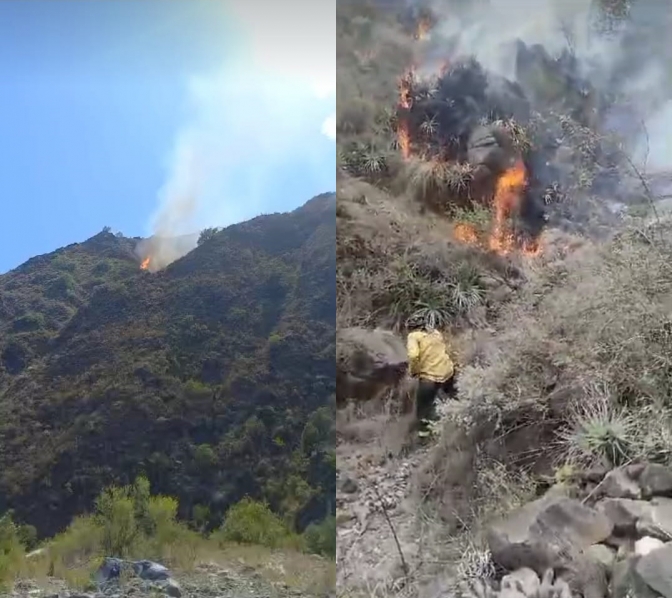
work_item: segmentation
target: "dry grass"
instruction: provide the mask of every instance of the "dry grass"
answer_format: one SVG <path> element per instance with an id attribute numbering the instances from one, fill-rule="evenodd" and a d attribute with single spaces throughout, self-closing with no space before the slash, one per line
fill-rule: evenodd
<path id="1" fill-rule="evenodd" d="M 208 544 L 199 555 L 199 562 L 210 562 L 221 566 L 238 568 L 242 566 L 253 569 L 265 579 L 270 581 L 283 583 L 296 590 L 309 592 L 316 595 L 325 595 L 334 590 L 336 562 L 317 556 L 294 551 L 279 551 L 257 546 L 229 544 L 223 547 Z"/>
<path id="2" fill-rule="evenodd" d="M 196 543 L 183 543 L 172 548 L 172 553 L 162 560 L 173 572 L 177 578 L 195 573 L 201 564 L 213 564 L 223 568 L 245 572 L 253 571 L 271 583 L 283 583 L 295 590 L 316 595 L 326 595 L 335 585 L 335 562 L 321 557 L 290 550 L 273 550 L 262 546 L 230 544 L 222 545 L 214 541 L 201 539 Z M 86 589 L 91 587 L 92 576 L 103 561 L 99 558 L 86 558 L 84 554 L 73 561 L 72 555 L 49 554 L 48 550 L 42 555 L 25 560 L 16 577 L 34 579 L 41 587 L 47 587 L 54 578 L 62 580 L 71 588 Z"/>
<path id="3" fill-rule="evenodd" d="M 348 177 L 341 177 L 338 184 L 337 289 L 337 322 L 339 326 L 364 325 L 402 328 L 407 318 L 414 314 L 423 314 L 442 327 L 460 326 L 467 322 L 485 321 L 497 306 L 490 299 L 490 292 L 515 280 L 519 273 L 510 262 L 480 249 L 452 240 L 452 228 L 449 221 L 420 214 L 407 198 L 394 198 L 371 185 Z"/>
<path id="4" fill-rule="evenodd" d="M 612 465 L 635 458 L 670 462 L 669 423 L 672 419 L 672 319 L 672 270 L 669 259 L 672 254 L 672 229 L 668 224 L 659 230 L 631 228 L 604 245 L 587 244 L 565 258 L 550 255 L 528 274 L 528 281 L 515 301 L 507 306 L 498 324 L 498 334 L 474 349 L 472 362 L 463 368 L 459 384 L 460 397 L 469 405 L 466 416 L 469 422 L 504 421 L 514 413 L 524 412 L 541 427 L 546 422 L 559 432 L 544 449 L 545 457 L 552 452 L 557 464 L 566 461 Z"/>
<path id="5" fill-rule="evenodd" d="M 448 212 L 456 206 L 464 204 L 469 201 L 471 184 L 473 179 L 473 168 L 470 164 L 412 157 L 403 167 L 399 175 L 399 182 L 411 198 L 421 204 L 444 213 Z"/>

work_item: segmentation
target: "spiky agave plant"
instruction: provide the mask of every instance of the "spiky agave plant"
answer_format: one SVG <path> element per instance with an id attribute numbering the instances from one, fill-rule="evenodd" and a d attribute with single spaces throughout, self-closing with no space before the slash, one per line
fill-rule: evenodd
<path id="1" fill-rule="evenodd" d="M 624 408 L 615 406 L 607 393 L 597 395 L 593 392 L 587 394 L 582 403 L 574 407 L 571 414 L 572 420 L 570 427 L 559 433 L 559 438 L 565 449 L 569 462 L 589 464 L 599 463 L 609 467 L 619 466 L 627 462 L 632 456 L 632 450 L 637 434 L 637 418 Z"/>
<path id="2" fill-rule="evenodd" d="M 470 311 L 484 303 L 485 295 L 485 291 L 478 286 L 459 281 L 453 284 L 451 291 L 451 297 L 453 308 L 456 314 L 461 315 L 468 314 Z"/>
<path id="3" fill-rule="evenodd" d="M 453 312 L 457 315 L 463 315 L 468 313 L 473 309 L 483 304 L 485 300 L 485 292 L 480 283 L 479 275 L 476 269 L 467 263 L 458 268 L 450 285 L 451 290 L 450 297 Z"/>
<path id="4" fill-rule="evenodd" d="M 426 326 L 433 329 L 441 329 L 446 328 L 450 320 L 450 310 L 445 300 L 443 302 L 439 301 L 428 301 L 430 302 L 420 301 L 416 301 L 416 308 L 412 315 L 412 319 L 418 319 L 425 323 Z"/>
<path id="5" fill-rule="evenodd" d="M 361 163 L 363 172 L 369 175 L 377 175 L 382 173 L 385 169 L 386 164 L 385 157 L 374 149 L 372 149 L 363 153 Z"/>
<path id="6" fill-rule="evenodd" d="M 438 122 L 435 114 L 432 116 L 427 116 L 420 125 L 420 130 L 422 134 L 428 138 L 433 137 L 438 131 Z"/>
<path id="7" fill-rule="evenodd" d="M 445 205 L 450 203 L 456 195 L 462 195 L 468 191 L 473 175 L 473 169 L 468 165 L 448 162 L 443 160 L 413 158 L 406 166 L 405 173 L 407 188 L 416 200 L 421 201 L 429 200 Z"/>

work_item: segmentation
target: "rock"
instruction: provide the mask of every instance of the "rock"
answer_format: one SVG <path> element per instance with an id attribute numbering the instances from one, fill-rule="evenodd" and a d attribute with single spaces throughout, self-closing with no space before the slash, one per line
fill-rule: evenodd
<path id="1" fill-rule="evenodd" d="M 616 559 L 618 561 L 624 560 L 628 558 L 635 553 L 635 543 L 632 539 L 628 539 L 622 543 L 618 545 Z"/>
<path id="2" fill-rule="evenodd" d="M 633 480 L 638 481 L 643 471 L 646 467 L 646 463 L 634 463 L 624 467 L 624 472 L 625 470 L 627 476 Z"/>
<path id="3" fill-rule="evenodd" d="M 661 540 L 649 536 L 645 536 L 635 542 L 634 551 L 637 556 L 643 556 L 648 554 L 659 548 L 662 548 L 665 544 Z"/>
<path id="4" fill-rule="evenodd" d="M 636 525 L 638 520 L 644 516 L 650 511 L 651 507 L 648 502 L 622 498 L 607 498 L 597 503 L 596 508 L 603 513 L 612 522 L 615 533 L 625 535 L 634 535 L 636 532 Z"/>
<path id="5" fill-rule="evenodd" d="M 592 561 L 602 565 L 607 570 L 611 571 L 616 559 L 616 551 L 603 544 L 597 544 L 589 547 L 585 552 L 586 556 Z"/>
<path id="6" fill-rule="evenodd" d="M 554 571 L 550 569 L 545 572 L 542 578 L 540 588 L 536 598 L 573 598 L 569 586 L 565 580 L 561 578 L 554 579 Z"/>
<path id="7" fill-rule="evenodd" d="M 151 581 L 166 580 L 170 578 L 170 572 L 165 566 L 148 560 L 134 561 L 131 565 L 135 573 L 142 579 Z"/>
<path id="8" fill-rule="evenodd" d="M 606 475 L 600 486 L 600 495 L 612 498 L 617 498 L 640 499 L 642 494 L 640 486 L 631 478 L 627 474 L 623 469 L 614 469 Z"/>
<path id="9" fill-rule="evenodd" d="M 504 568 L 511 570 L 528 567 L 541 576 L 548 569 L 564 568 L 572 560 L 569 555 L 581 553 L 590 546 L 601 542 L 611 535 L 613 528 L 611 521 L 602 513 L 575 500 L 561 496 L 547 495 L 522 507 L 490 528 L 487 537 L 493 561 Z"/>
<path id="10" fill-rule="evenodd" d="M 407 356 L 404 342 L 392 332 L 378 329 L 372 330 L 354 327 L 339 330 L 337 334 L 337 401 L 339 405 L 350 399 L 363 401 L 376 398 L 387 389 L 396 386 L 402 380 L 407 369 Z"/>
<path id="11" fill-rule="evenodd" d="M 121 573 L 124 562 L 121 559 L 106 557 L 96 573 L 95 579 L 98 584 L 103 584 L 118 579 Z"/>
<path id="12" fill-rule="evenodd" d="M 659 598 L 658 594 L 651 589 L 640 577 L 635 570 L 640 557 L 632 556 L 627 559 L 616 563 L 612 572 L 611 589 L 611 598 Z"/>
<path id="13" fill-rule="evenodd" d="M 475 128 L 469 137 L 467 155 L 469 163 L 476 167 L 485 167 L 492 173 L 496 175 L 513 165 L 516 156 L 509 133 L 502 127 L 494 125 L 484 125 Z"/>
<path id="14" fill-rule="evenodd" d="M 505 589 L 509 593 L 515 591 L 529 597 L 537 595 L 541 583 L 537 574 L 532 569 L 526 568 L 521 568 L 503 577 L 501 583 L 502 595 Z"/>
<path id="15" fill-rule="evenodd" d="M 494 304 L 498 304 L 502 303 L 506 301 L 510 298 L 514 291 L 507 285 L 503 284 L 490 292 L 490 299 Z"/>
<path id="16" fill-rule="evenodd" d="M 672 536 L 672 499 L 660 497 L 656 498 L 651 501 L 649 510 L 637 522 L 636 527 L 637 533 L 641 536 L 650 536 L 667 542 Z"/>
<path id="17" fill-rule="evenodd" d="M 168 578 L 161 584 L 162 590 L 169 596 L 173 598 L 181 598 L 182 592 L 180 585 L 172 578 Z"/>
<path id="18" fill-rule="evenodd" d="M 666 598 L 672 598 L 672 542 L 639 558 L 635 566 L 636 575 L 651 588 L 661 595 Z"/>
<path id="19" fill-rule="evenodd" d="M 357 492 L 359 488 L 357 482 L 352 477 L 346 476 L 341 483 L 341 489 L 343 493 L 349 494 L 353 494 Z"/>
<path id="20" fill-rule="evenodd" d="M 672 497 L 672 469 L 658 464 L 647 464 L 642 471 L 639 477 L 639 486 L 641 487 L 643 496 L 647 498 L 654 497 Z"/>
<path id="21" fill-rule="evenodd" d="M 583 477 L 587 482 L 597 483 L 601 482 L 608 473 L 608 470 L 603 467 L 595 466 L 581 473 Z"/>

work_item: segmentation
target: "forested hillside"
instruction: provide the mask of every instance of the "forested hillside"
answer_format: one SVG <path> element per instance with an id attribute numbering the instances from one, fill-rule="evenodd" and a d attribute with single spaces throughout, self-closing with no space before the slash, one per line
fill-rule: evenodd
<path id="1" fill-rule="evenodd" d="M 325 193 L 291 213 L 267 215 L 218 231 L 181 259 L 155 274 L 142 269 L 135 248 L 138 242 L 106 230 L 87 240 L 32 259 L 0 278 L 0 511 L 14 509 L 18 520 L 34 525 L 42 537 L 63 529 L 75 514 L 90 510 L 95 497 L 106 485 L 130 483 L 138 474 L 146 474 L 154 492 L 179 497 L 181 515 L 211 529 L 219 523 L 226 509 L 246 495 L 266 501 L 300 530 L 333 510 L 335 464 L 333 432 L 335 280 L 335 195 Z"/>

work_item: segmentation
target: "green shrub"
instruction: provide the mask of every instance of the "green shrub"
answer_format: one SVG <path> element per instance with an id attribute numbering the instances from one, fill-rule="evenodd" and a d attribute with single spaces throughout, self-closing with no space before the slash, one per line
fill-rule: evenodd
<path id="1" fill-rule="evenodd" d="M 5 587 L 16 575 L 21 564 L 24 553 L 24 549 L 21 542 L 17 527 L 12 520 L 11 514 L 5 514 L 0 519 L 0 587 Z"/>
<path id="2" fill-rule="evenodd" d="M 14 332 L 27 332 L 42 329 L 46 323 L 43 315 L 39 313 L 34 313 L 30 312 L 16 319 L 13 323 L 12 327 Z"/>
<path id="3" fill-rule="evenodd" d="M 111 487 L 103 492 L 96 501 L 96 519 L 103 532 L 102 541 L 102 547 L 104 552 L 109 555 L 120 557 L 128 556 L 139 532 L 135 509 L 135 505 L 128 488 Z"/>
<path id="4" fill-rule="evenodd" d="M 77 268 L 77 264 L 75 260 L 63 254 L 59 254 L 54 257 L 51 263 L 53 267 L 61 271 L 68 272 L 74 272 Z"/>
<path id="5" fill-rule="evenodd" d="M 307 550 L 313 553 L 331 557 L 335 557 L 336 545 L 336 520 L 334 516 L 328 516 L 323 521 L 318 524 L 310 524 L 303 533 Z"/>
<path id="6" fill-rule="evenodd" d="M 73 276 L 68 273 L 64 273 L 49 281 L 45 290 L 45 294 L 49 297 L 55 299 L 64 299 L 73 295 L 76 289 L 76 282 Z"/>
<path id="7" fill-rule="evenodd" d="M 292 533 L 279 517 L 271 511 L 266 503 L 255 501 L 249 498 L 245 498 L 228 509 L 222 527 L 213 535 L 219 543 L 234 542 L 245 544 L 256 544 L 272 548 L 276 548 L 290 544 L 295 540 Z"/>

